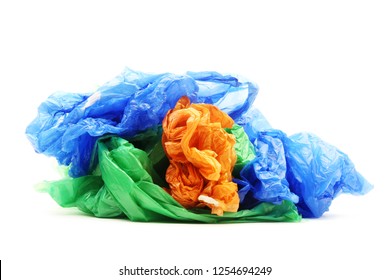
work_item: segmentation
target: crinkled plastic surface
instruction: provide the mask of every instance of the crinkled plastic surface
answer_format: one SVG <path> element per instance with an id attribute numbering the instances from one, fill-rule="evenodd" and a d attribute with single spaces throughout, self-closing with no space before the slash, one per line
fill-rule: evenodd
<path id="1" fill-rule="evenodd" d="M 260 202 L 280 203 L 284 200 L 288 200 L 297 203 L 298 201 L 298 196 L 291 192 L 289 188 L 289 184 L 286 178 L 286 165 L 285 152 L 282 140 L 275 136 L 272 130 L 265 132 L 259 132 L 256 139 L 253 141 L 256 157 L 241 170 L 240 174 L 241 180 L 236 180 L 241 186 L 239 193 L 241 202 L 241 208 L 244 209 L 251 208 Z"/>
<path id="2" fill-rule="evenodd" d="M 237 159 L 235 166 L 234 164 L 233 176 L 238 177 L 241 171 L 249 162 L 255 158 L 255 152 L 253 144 L 250 141 L 247 135 L 242 127 L 236 124 L 234 124 L 232 128 L 224 128 L 227 132 L 234 135 L 236 143 L 235 143 L 234 147 Z"/>
<path id="3" fill-rule="evenodd" d="M 252 105 L 258 93 L 258 86 L 241 77 L 237 77 L 230 75 L 222 75 L 213 71 L 207 71 L 205 72 L 187 72 L 187 74 L 195 80 L 199 88 L 197 96 L 197 100 L 192 102 L 213 104 L 223 111 L 227 113 L 235 120 L 241 117 L 245 114 Z"/>
<path id="4" fill-rule="evenodd" d="M 222 216 L 210 214 L 209 210 L 200 208 L 192 209 L 186 209 L 181 205 L 161 187 L 153 183 L 152 175 L 150 173 L 153 168 L 152 161 L 144 151 L 136 148 L 126 140 L 116 137 L 103 138 L 98 141 L 98 169 L 102 173 L 98 175 L 89 175 L 78 178 L 66 178 L 62 180 L 53 182 L 46 182 L 44 188 L 55 200 L 59 204 L 64 207 L 77 207 L 84 212 L 99 217 L 116 217 L 124 215 L 133 221 L 146 222 L 172 222 L 176 221 L 183 222 L 226 223 L 256 222 L 263 221 L 300 221 L 300 217 L 294 204 L 286 201 L 279 205 L 275 205 L 268 203 L 263 203 L 250 210 L 244 210 L 233 213 L 226 213 Z"/>
<path id="5" fill-rule="evenodd" d="M 170 73 L 158 74 L 147 74 L 126 69 L 121 75 L 109 82 L 92 93 L 81 94 L 77 93 L 56 93 L 49 97 L 38 109 L 39 113 L 35 120 L 27 127 L 26 134 L 37 152 L 56 157 L 60 165 L 70 165 L 70 176 L 76 177 L 88 174 L 94 167 L 94 162 L 90 161 L 95 143 L 100 136 L 110 134 L 131 137 L 142 131 L 160 124 L 168 110 L 173 108 L 180 97 L 187 96 L 193 102 L 198 102 L 214 104 L 235 118 L 245 113 L 252 104 L 257 93 L 257 87 L 253 84 L 230 75 L 224 75 L 214 72 L 189 72 L 185 75 L 175 75 Z"/>
<path id="6" fill-rule="evenodd" d="M 268 121 L 262 113 L 257 109 L 252 107 L 249 111 L 241 116 L 236 120 L 235 120 L 238 125 L 242 126 L 247 134 L 249 139 L 251 142 L 255 141 L 258 132 L 272 129 L 272 128 Z"/>
<path id="7" fill-rule="evenodd" d="M 319 217 L 328 210 L 334 198 L 341 193 L 364 194 L 373 188 L 356 170 L 347 155 L 312 134 L 300 133 L 289 137 L 279 130 L 273 129 L 260 111 L 252 106 L 258 90 L 256 85 L 242 78 L 211 72 L 189 72 L 184 75 L 164 74 L 147 74 L 127 69 L 118 77 L 91 93 L 55 93 L 39 106 L 37 118 L 27 127 L 26 134 L 37 152 L 56 157 L 59 163 L 68 167 L 70 176 L 59 181 L 43 183 L 42 187 L 63 207 L 77 207 L 85 212 L 98 217 L 112 217 L 125 216 L 134 221 L 164 221 L 207 222 L 300 221 L 297 211 L 304 217 Z"/>
<path id="8" fill-rule="evenodd" d="M 192 208 L 204 204 L 211 208 L 213 214 L 222 215 L 224 211 L 235 213 L 238 209 L 239 200 L 236 184 L 232 182 L 232 171 L 237 158 L 234 149 L 235 137 L 225 131 L 225 128 L 232 128 L 234 121 L 225 113 L 221 111 L 215 106 L 207 104 L 190 104 L 189 97 L 182 97 L 177 103 L 174 109 L 169 111 L 163 121 L 163 130 L 162 143 L 170 162 L 166 175 L 166 180 L 170 187 L 170 192 L 175 199 L 185 207 Z"/>
<path id="9" fill-rule="evenodd" d="M 260 202 L 265 201 L 278 203 L 282 200 L 288 200 L 296 203 L 300 214 L 305 218 L 321 217 L 328 210 L 334 198 L 341 192 L 359 195 L 365 194 L 372 189 L 372 185 L 357 172 L 348 156 L 316 136 L 308 133 L 301 133 L 288 137 L 282 132 L 278 130 L 255 131 L 249 125 L 250 129 L 248 134 L 254 144 L 257 158 L 246 165 L 240 174 L 240 180 L 235 180 L 239 185 L 240 209 L 249 209 Z"/>
<path id="10" fill-rule="evenodd" d="M 313 217 L 317 218 L 322 216 L 324 212 L 328 211 L 333 199 L 340 193 L 348 193 L 357 195 L 361 195 L 365 194 L 372 189 L 372 185 L 367 182 L 355 168 L 348 156 L 333 146 L 325 142 L 313 134 L 304 133 L 299 133 L 286 138 L 282 136 L 286 152 L 286 158 L 288 166 L 287 173 L 287 178 L 290 184 L 291 191 L 298 195 L 300 199 L 297 205 L 299 210 L 303 217 Z"/>

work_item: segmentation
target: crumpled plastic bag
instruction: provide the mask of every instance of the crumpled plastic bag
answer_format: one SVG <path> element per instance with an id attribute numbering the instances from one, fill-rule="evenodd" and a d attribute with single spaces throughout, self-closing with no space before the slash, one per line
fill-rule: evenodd
<path id="1" fill-rule="evenodd" d="M 288 200 L 296 203 L 300 214 L 305 218 L 321 217 L 329 208 L 334 198 L 340 193 L 365 194 L 373 188 L 357 171 L 348 156 L 316 136 L 308 133 L 299 133 L 289 137 L 279 130 L 257 131 L 249 124 L 248 135 L 253 142 L 256 150 L 256 159 L 249 163 L 240 173 L 240 180 L 235 180 L 239 185 L 240 209 L 249 209 L 263 201 L 278 203 L 282 200 Z"/>
<path id="2" fill-rule="evenodd" d="M 222 216 L 224 211 L 233 212 L 238 211 L 239 201 L 236 184 L 232 182 L 232 171 L 237 158 L 234 149 L 235 137 L 225 131 L 224 128 L 232 128 L 234 121 L 225 113 L 221 111 L 215 106 L 207 104 L 190 104 L 189 97 L 183 96 L 177 103 L 174 109 L 169 111 L 163 121 L 163 130 L 162 143 L 170 163 L 166 173 L 166 180 L 170 187 L 169 192 L 180 204 L 187 208 L 199 207 L 202 203 L 211 208 L 213 213 Z"/>
<path id="3" fill-rule="evenodd" d="M 287 166 L 287 179 L 290 184 L 290 190 L 300 197 L 297 207 L 304 218 L 317 218 L 322 216 L 324 212 L 328 211 L 333 199 L 341 193 L 348 193 L 356 195 L 363 195 L 369 192 L 373 187 L 355 168 L 348 156 L 333 146 L 325 142 L 313 134 L 305 133 L 298 133 L 290 137 L 280 134 L 285 146 Z"/>
<path id="4" fill-rule="evenodd" d="M 135 148 L 133 144 L 119 137 L 102 137 L 97 144 L 98 164 L 94 175 L 89 175 L 76 178 L 65 178 L 59 181 L 45 182 L 40 189 L 49 193 L 58 204 L 64 207 L 77 207 L 84 212 L 99 217 L 120 217 L 124 215 L 132 221 L 145 222 L 193 222 L 216 223 L 234 223 L 268 221 L 300 221 L 301 219 L 294 204 L 286 201 L 279 205 L 264 203 L 258 205 L 250 210 L 244 210 L 233 213 L 226 213 L 222 216 L 210 214 L 208 210 L 199 208 L 193 209 L 186 209 L 181 205 L 161 187 L 153 183 L 151 172 L 153 168 L 152 161 L 145 151 Z"/>
<path id="5" fill-rule="evenodd" d="M 120 76 L 91 93 L 56 93 L 49 97 L 39 108 L 38 117 L 26 128 L 26 134 L 37 152 L 56 157 L 59 163 L 69 168 L 69 177 L 60 181 L 46 183 L 41 186 L 61 205 L 67 207 L 77 206 L 83 211 L 99 217 L 115 217 L 123 215 L 134 221 L 164 221 L 239 222 L 272 220 L 277 221 L 295 221 L 300 220 L 294 202 L 303 217 L 320 217 L 329 207 L 333 199 L 340 193 L 365 194 L 373 188 L 355 169 L 349 158 L 339 150 L 311 134 L 301 133 L 288 137 L 283 132 L 273 129 L 260 111 L 251 107 L 258 91 L 257 86 L 243 78 L 211 72 L 188 72 L 184 75 L 164 74 L 147 74 L 126 69 Z M 208 161 L 225 165 L 227 170 L 233 169 L 233 183 L 230 172 L 219 172 L 212 164 L 184 165 L 182 160 L 188 160 L 180 151 L 170 150 L 161 143 L 163 119 L 182 96 L 196 107 L 215 108 L 209 105 L 197 105 L 193 103 L 212 104 L 227 114 L 234 120 L 219 124 L 227 133 L 217 132 L 227 140 L 217 147 L 226 145 L 234 153 L 237 160 L 234 165 L 232 153 L 226 160 L 215 161 L 213 149 L 204 149 L 202 156 Z M 213 185 L 206 192 L 205 199 L 198 205 L 185 205 L 199 207 L 186 209 L 172 197 L 172 182 L 178 178 L 206 185 L 210 181 L 217 182 L 218 173 L 227 188 L 219 193 L 211 193 L 217 185 Z M 236 195 L 238 183 L 239 211 L 233 214 L 225 211 L 237 210 L 237 196 L 220 199 L 227 205 L 213 208 L 213 197 L 223 197 L 225 193 Z M 172 152 L 176 160 L 171 168 L 174 176 L 165 180 L 170 163 L 165 154 L 167 150 L 172 160 Z M 212 215 L 206 205 L 210 206 L 213 212 L 224 216 Z M 235 144 L 230 139 L 234 136 Z"/>
<path id="6" fill-rule="evenodd" d="M 197 102 L 214 104 L 234 118 L 241 116 L 251 107 L 258 90 L 256 85 L 245 80 L 229 75 L 224 75 L 214 72 L 189 72 L 185 75 L 175 75 L 170 73 L 156 74 L 147 74 L 126 69 L 121 75 L 99 88 L 95 92 L 83 94 L 75 93 L 56 93 L 49 97 L 38 109 L 39 113 L 35 120 L 27 127 L 26 134 L 37 152 L 50 156 L 55 156 L 60 165 L 70 165 L 69 175 L 76 177 L 89 174 L 93 170 L 96 163 L 90 161 L 96 141 L 100 136 L 111 134 L 127 138 L 160 124 L 168 110 L 173 108 L 180 97 L 187 96 L 193 102 Z"/>

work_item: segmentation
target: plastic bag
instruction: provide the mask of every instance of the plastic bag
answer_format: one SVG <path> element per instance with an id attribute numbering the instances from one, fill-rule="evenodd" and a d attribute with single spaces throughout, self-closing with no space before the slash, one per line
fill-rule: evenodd
<path id="1" fill-rule="evenodd" d="M 328 210 L 334 198 L 341 193 L 349 193 L 357 195 L 364 195 L 373 188 L 357 171 L 348 156 L 329 144 L 314 135 L 306 133 L 301 133 L 288 137 L 283 132 L 276 130 L 257 131 L 248 123 L 250 138 L 254 144 L 257 158 L 244 167 L 240 174 L 240 180 L 235 180 L 239 185 L 240 209 L 249 209 L 263 201 L 278 203 L 282 200 L 288 200 L 296 203 L 300 214 L 305 218 L 320 217 Z"/>
<path id="2" fill-rule="evenodd" d="M 155 221 L 168 220 L 212 222 L 240 222 L 269 220 L 282 221 L 299 220 L 294 203 L 303 217 L 320 217 L 329 207 L 333 199 L 340 193 L 364 194 L 373 188 L 355 169 L 352 163 L 345 154 L 313 135 L 302 133 L 287 137 L 283 132 L 273 129 L 263 115 L 252 104 L 257 94 L 257 86 L 245 79 L 213 72 L 189 72 L 185 75 L 164 74 L 147 74 L 127 69 L 119 76 L 92 93 L 83 94 L 57 93 L 49 97 L 39 108 L 38 117 L 26 128 L 26 134 L 37 152 L 56 157 L 59 163 L 68 167 L 70 178 L 41 185 L 61 206 L 68 207 L 76 206 L 87 213 L 100 217 L 115 217 L 123 215 L 134 221 Z M 199 128 L 193 133 L 200 149 L 194 150 L 193 143 L 186 143 L 186 157 L 181 148 L 176 150 L 162 145 L 162 122 L 168 111 L 175 107 L 176 102 L 182 97 L 188 102 L 205 103 L 192 105 L 201 112 L 205 108 L 211 113 L 208 117 L 207 126 Z M 196 201 L 203 194 L 200 204 L 185 204 L 175 193 L 175 181 L 199 182 L 199 191 L 189 200 Z M 185 165 L 187 156 L 192 153 L 197 160 Z M 199 207 L 185 210 L 169 193 L 187 207 Z M 211 215 L 205 205 L 209 206 L 219 216 Z M 240 201 L 238 213 L 224 212 L 237 210 L 238 196 Z M 229 114 L 230 118 L 226 118 L 219 110 Z M 168 140 L 175 144 L 175 135 Z M 174 161 L 171 165 L 165 153 Z M 179 195 L 190 195 L 190 191 Z M 218 152 L 224 146 L 227 150 Z M 212 136 L 214 130 L 218 137 Z M 215 201 L 221 204 L 216 207 Z M 214 123 L 219 127 L 215 130 Z"/>
<path id="3" fill-rule="evenodd" d="M 133 221 L 148 222 L 148 221 L 165 222 L 179 221 L 184 222 L 227 223 L 233 223 L 267 221 L 300 221 L 300 217 L 294 204 L 286 201 L 279 205 L 275 205 L 268 203 L 263 203 L 249 210 L 244 210 L 233 213 L 226 213 L 222 216 L 211 215 L 209 210 L 200 208 L 186 209 L 182 206 L 160 186 L 154 184 L 150 173 L 153 168 L 152 160 L 148 156 L 146 152 L 136 148 L 126 140 L 116 137 L 99 139 L 97 147 L 98 159 L 98 166 L 95 172 L 102 174 L 85 176 L 78 178 L 66 178 L 62 180 L 53 182 L 46 182 L 41 189 L 49 193 L 58 204 L 64 207 L 77 207 L 84 212 L 99 217 L 116 217 L 124 215 Z"/>
<path id="4" fill-rule="evenodd" d="M 283 142 L 285 146 L 287 165 L 287 180 L 289 181 L 291 191 L 298 195 L 300 198 L 297 206 L 303 217 L 313 217 L 317 218 L 322 216 L 324 212 L 328 211 L 333 199 L 340 193 L 348 193 L 356 195 L 361 195 L 365 194 L 373 188 L 361 175 L 355 168 L 349 157 L 333 146 L 325 142 L 313 134 L 304 133 L 300 133 L 288 137 L 282 136 Z"/>
<path id="5" fill-rule="evenodd" d="M 82 94 L 74 93 L 56 93 L 49 97 L 39 108 L 39 113 L 36 119 L 27 127 L 26 134 L 37 152 L 56 157 L 60 165 L 70 165 L 70 176 L 76 177 L 88 174 L 94 167 L 95 162 L 90 161 L 95 143 L 100 136 L 112 134 L 128 138 L 160 124 L 168 110 L 174 107 L 180 97 L 187 96 L 193 102 L 199 102 L 215 104 L 235 118 L 245 113 L 252 104 L 257 92 L 256 85 L 229 75 L 224 75 L 214 72 L 190 72 L 186 75 L 176 75 L 168 73 L 160 74 L 147 74 L 126 69 L 121 75 L 109 82 L 92 93 Z"/>
<path id="6" fill-rule="evenodd" d="M 235 142 L 235 137 L 227 133 L 223 128 L 232 128 L 234 122 L 228 115 L 212 105 L 206 104 L 190 104 L 189 97 L 182 97 L 173 109 L 169 111 L 163 121 L 163 129 L 162 144 L 171 163 L 166 172 L 166 180 L 170 187 L 170 193 L 182 205 L 189 208 L 204 204 L 211 208 L 213 213 L 222 216 L 224 211 L 235 213 L 238 209 L 239 200 L 236 184 L 232 182 L 232 171 L 236 161 L 236 156 L 234 148 Z"/>

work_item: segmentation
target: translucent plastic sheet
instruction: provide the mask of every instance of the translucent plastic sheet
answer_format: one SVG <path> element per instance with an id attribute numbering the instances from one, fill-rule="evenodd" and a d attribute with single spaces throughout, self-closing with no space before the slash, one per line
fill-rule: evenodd
<path id="1" fill-rule="evenodd" d="M 250 82 L 242 81 L 230 75 L 225 76 L 215 72 L 202 72 L 198 73 L 190 72 L 186 75 L 175 75 L 170 73 L 158 74 L 147 74 L 126 69 L 121 75 L 99 88 L 95 92 L 83 94 L 73 93 L 56 93 L 49 97 L 39 108 L 39 113 L 37 117 L 28 127 L 26 131 L 28 137 L 37 152 L 56 157 L 59 163 L 63 165 L 71 165 L 70 175 L 76 177 L 87 174 L 94 167 L 90 160 L 93 148 L 98 137 L 108 134 L 113 134 L 125 137 L 130 137 L 144 130 L 160 124 L 168 110 L 174 107 L 181 96 L 188 96 L 191 101 L 214 104 L 220 104 L 219 108 L 227 112 L 234 118 L 246 112 L 251 105 L 257 93 L 257 87 Z"/>
<path id="2" fill-rule="evenodd" d="M 116 217 L 125 216 L 134 221 L 162 221 L 207 222 L 298 221 L 302 217 L 320 217 L 328 210 L 334 198 L 341 193 L 364 194 L 373 188 L 356 170 L 347 155 L 312 134 L 300 133 L 289 137 L 279 130 L 273 129 L 260 111 L 252 106 L 258 90 L 256 85 L 240 77 L 212 72 L 189 72 L 184 75 L 164 74 L 147 74 L 126 69 L 121 75 L 91 93 L 55 93 L 39 106 L 37 118 L 27 127 L 26 134 L 37 152 L 56 157 L 59 163 L 69 168 L 69 176 L 59 181 L 42 183 L 41 188 L 49 193 L 62 207 L 77 207 L 84 212 L 99 217 Z"/>
<path id="3" fill-rule="evenodd" d="M 300 198 L 290 191 L 288 182 L 286 178 L 286 172 L 287 168 L 286 164 L 285 151 L 282 140 L 274 136 L 272 132 L 261 132 L 257 134 L 257 138 L 253 141 L 255 149 L 255 159 L 253 160 L 244 167 L 240 173 L 241 180 L 236 180 L 241 186 L 240 190 L 241 206 L 244 209 L 253 207 L 255 205 L 259 202 L 264 202 L 279 203 L 284 200 L 288 200 L 297 203 Z"/>
<path id="4" fill-rule="evenodd" d="M 222 216 L 213 215 L 207 209 L 186 209 L 162 188 L 154 183 L 150 173 L 153 169 L 152 162 L 146 152 L 136 148 L 126 140 L 116 137 L 98 140 L 98 168 L 100 175 L 89 175 L 76 178 L 68 178 L 58 181 L 44 183 L 40 188 L 49 193 L 58 204 L 64 207 L 77 207 L 84 212 L 99 217 L 115 217 L 124 215 L 133 221 L 146 222 L 154 221 L 159 222 L 202 222 L 209 223 L 275 221 L 297 221 L 301 219 L 294 204 L 286 201 L 280 205 L 275 205 L 268 203 L 263 203 L 250 210 L 245 210 L 234 213 L 226 213 Z"/>
<path id="5" fill-rule="evenodd" d="M 299 210 L 303 217 L 321 217 L 325 211 L 328 211 L 333 199 L 340 193 L 348 193 L 356 195 L 361 195 L 365 194 L 372 189 L 372 185 L 367 182 L 355 168 L 349 157 L 333 146 L 325 142 L 313 134 L 304 133 L 300 133 L 288 137 L 283 137 L 284 142 L 286 149 L 286 158 L 288 166 L 287 173 L 287 178 L 290 184 L 291 191 L 298 195 L 300 199 L 297 205 Z"/>
<path id="6" fill-rule="evenodd" d="M 256 159 L 249 163 L 240 173 L 241 180 L 235 180 L 239 185 L 239 192 L 241 201 L 240 208 L 245 209 L 250 208 L 262 201 L 277 203 L 283 200 L 288 200 L 296 203 L 300 214 L 305 218 L 320 217 L 328 210 L 334 198 L 341 193 L 349 193 L 357 195 L 364 195 L 373 188 L 357 171 L 348 156 L 329 144 L 314 135 L 306 133 L 301 133 L 288 137 L 282 132 L 278 130 L 268 130 L 266 131 L 259 131 L 255 134 L 250 134 L 256 150 Z"/>
<path id="7" fill-rule="evenodd" d="M 242 127 L 236 124 L 234 124 L 232 128 L 225 128 L 226 131 L 234 135 L 236 143 L 235 143 L 234 147 L 237 159 L 236 163 L 234 167 L 233 174 L 234 177 L 239 177 L 240 172 L 244 167 L 246 165 L 255 158 L 255 152 L 253 144 L 250 141 L 247 135 Z"/>
<path id="8" fill-rule="evenodd" d="M 166 180 L 170 187 L 170 192 L 175 199 L 184 206 L 189 208 L 204 204 L 211 208 L 213 213 L 222 216 L 224 211 L 231 212 L 237 212 L 239 201 L 236 184 L 232 182 L 232 171 L 236 162 L 235 145 L 235 137 L 225 131 L 224 128 L 232 128 L 234 121 L 230 117 L 215 106 L 207 104 L 190 104 L 189 98 L 183 96 L 177 103 L 174 109 L 169 111 L 163 121 L 163 130 L 162 143 L 171 164 L 166 171 Z"/>

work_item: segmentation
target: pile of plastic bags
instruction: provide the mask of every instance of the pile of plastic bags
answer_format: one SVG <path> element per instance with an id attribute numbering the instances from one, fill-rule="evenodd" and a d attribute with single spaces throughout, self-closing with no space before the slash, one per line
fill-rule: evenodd
<path id="1" fill-rule="evenodd" d="M 163 74 L 147 74 L 126 69 L 121 75 L 91 93 L 55 93 L 40 105 L 37 118 L 27 127 L 26 134 L 37 152 L 56 157 L 60 165 L 67 166 L 69 175 L 61 180 L 42 183 L 41 189 L 49 193 L 58 204 L 64 207 L 78 207 L 81 211 L 99 217 L 127 217 L 133 221 L 204 222 L 208 223 L 274 221 L 300 221 L 302 217 L 321 217 L 339 193 L 364 194 L 373 188 L 356 170 L 347 155 L 312 134 L 300 133 L 289 137 L 281 131 L 272 129 L 262 114 L 252 105 L 259 90 L 255 84 L 230 75 L 224 75 L 214 72 L 189 72 L 185 75 Z"/>

